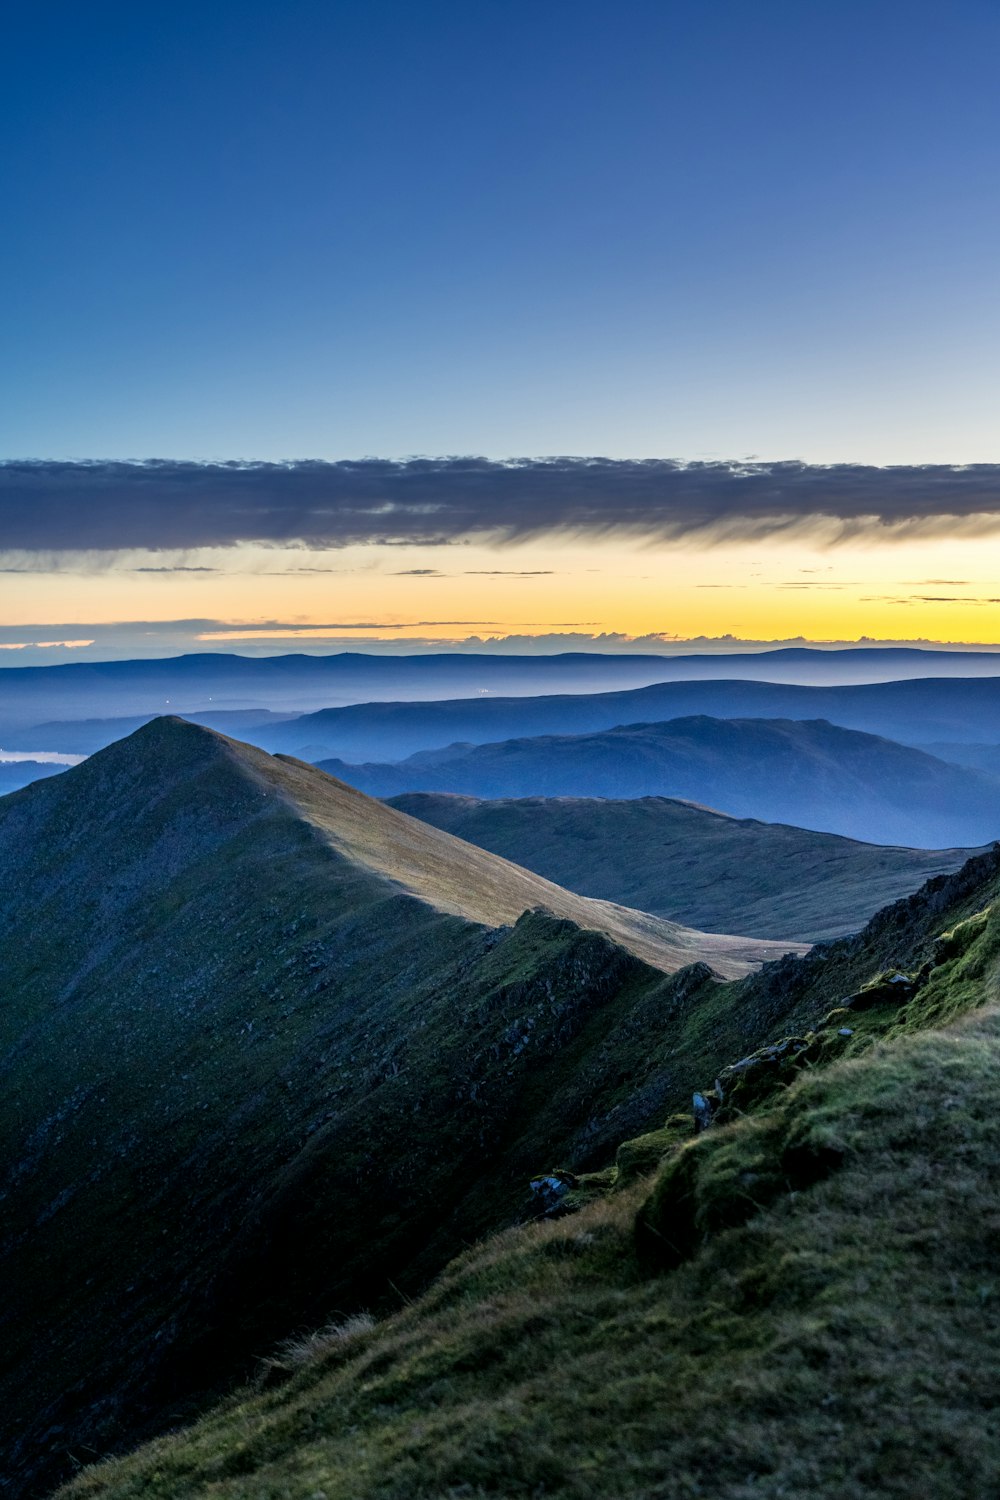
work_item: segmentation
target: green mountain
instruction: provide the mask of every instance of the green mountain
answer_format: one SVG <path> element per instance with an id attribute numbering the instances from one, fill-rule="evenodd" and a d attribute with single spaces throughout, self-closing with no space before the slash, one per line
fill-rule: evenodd
<path id="1" fill-rule="evenodd" d="M 2 1166 L 0 1445 L 6 1494 L 34 1493 L 59 1480 L 79 1461 L 168 1426 L 241 1378 L 276 1339 L 337 1309 L 384 1303 L 419 1289 L 463 1245 L 522 1212 L 525 1179 L 542 1157 L 606 1152 L 621 1133 L 621 1119 L 654 1119 L 672 1087 L 662 1079 L 635 1116 L 635 1078 L 679 1048 L 711 1071 L 715 1041 L 681 1024 L 685 996 L 783 951 L 751 939 L 703 936 L 646 914 L 583 898 L 367 798 L 309 766 L 281 760 L 180 721 L 160 718 L 76 768 L 0 800 L 0 1123 Z M 653 1018 L 676 1010 L 678 1019 L 651 1039 Z M 737 1018 L 725 1035 L 747 1041 L 752 1032 Z"/>
<path id="2" fill-rule="evenodd" d="M 693 718 L 657 723 L 632 724 L 594 734 L 545 736 L 421 753 L 397 764 L 352 766 L 338 761 L 322 761 L 322 767 L 374 796 L 390 797 L 413 791 L 445 791 L 486 798 L 545 796 L 629 798 L 669 796 L 719 808 L 736 817 L 784 823 L 867 841 L 930 848 L 983 844 L 1000 832 L 1000 780 L 982 772 L 949 764 L 908 746 L 820 721 Z"/>
<path id="3" fill-rule="evenodd" d="M 661 1080 L 661 1127 L 623 1142 L 588 1174 L 588 1151 L 539 1157 L 538 1168 L 576 1167 L 577 1178 L 556 1177 L 558 1216 L 511 1230 L 468 1248 L 423 1296 L 389 1316 L 340 1318 L 277 1349 L 266 1377 L 189 1428 L 78 1478 L 66 1499 L 143 1500 L 455 1500 L 459 1497 L 552 1495 L 560 1500 L 750 1500 L 754 1496 L 823 1500 L 959 1495 L 989 1500 L 1000 1490 L 1000 1432 L 994 1420 L 1000 1364 L 1000 1181 L 1000 850 L 994 849 L 877 915 L 862 933 L 725 986 L 692 977 L 684 998 L 646 1012 L 644 1046 L 653 1051 L 681 1009 L 684 1035 L 699 1031 L 729 1066 L 706 1067 L 675 1051 L 630 1077 L 643 1116 Z M 702 1130 L 671 1110 L 691 1091 Z M 732 1032 L 738 1024 L 768 1044 L 746 1050 Z M 623 1064 L 633 1058 L 620 1031 L 613 1040 Z"/>
<path id="4" fill-rule="evenodd" d="M 973 849 L 928 850 L 874 845 L 785 825 L 734 818 L 707 808 L 662 797 L 632 799 L 534 798 L 484 800 L 452 794 L 415 793 L 392 798 L 390 805 L 583 894 L 614 901 L 708 931 L 726 928 L 753 936 L 817 942 L 856 931 L 881 907 L 911 892 L 930 876 L 955 870 L 977 851 Z"/>

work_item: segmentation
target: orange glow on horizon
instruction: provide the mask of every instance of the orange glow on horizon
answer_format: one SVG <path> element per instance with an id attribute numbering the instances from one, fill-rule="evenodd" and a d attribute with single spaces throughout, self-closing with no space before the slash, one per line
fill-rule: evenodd
<path id="1" fill-rule="evenodd" d="M 173 561 L 161 554 L 136 554 L 94 564 L 91 559 L 50 571 L 15 570 L 4 575 L 0 624 L 18 632 L 11 646 L 39 632 L 46 640 L 78 647 L 94 625 L 133 620 L 135 639 L 164 621 L 188 624 L 187 639 L 208 642 L 413 638 L 452 643 L 471 637 L 609 634 L 670 640 L 729 636 L 757 642 L 803 637 L 821 642 L 867 638 L 991 644 L 1000 638 L 1000 538 L 957 538 L 928 541 L 855 541 L 832 548 L 785 540 L 705 546 L 641 546 L 620 539 L 597 542 L 545 540 L 519 546 L 357 547 L 330 552 L 252 547 L 187 554 Z"/>

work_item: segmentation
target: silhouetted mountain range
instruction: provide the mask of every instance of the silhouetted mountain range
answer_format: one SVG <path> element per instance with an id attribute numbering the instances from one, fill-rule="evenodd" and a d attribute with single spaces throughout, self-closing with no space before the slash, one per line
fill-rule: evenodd
<path id="1" fill-rule="evenodd" d="M 114 718 L 134 720 L 161 713 L 205 714 L 258 709 L 288 715 L 341 705 L 390 700 L 478 699 L 481 695 L 600 694 L 658 683 L 721 679 L 804 684 L 876 683 L 911 678 L 1000 677 L 1000 653 L 952 652 L 905 648 L 788 648 L 771 651 L 669 655 L 639 655 L 593 651 L 540 656 L 516 656 L 475 650 L 392 657 L 359 652 L 254 658 L 225 653 L 200 653 L 170 659 L 71 663 L 56 667 L 0 667 L 0 747 L 64 749 L 58 744 L 23 743 L 16 737 L 42 723 Z M 614 719 L 505 725 L 486 733 L 455 731 L 445 739 L 496 739 L 516 734 L 598 729 L 618 723 L 700 712 L 745 715 L 759 711 L 743 702 L 730 709 L 693 701 L 647 712 L 643 709 Z M 328 741 L 324 753 L 365 756 L 410 753 L 426 744 L 367 746 Z M 807 704 L 804 710 L 772 704 L 759 710 L 762 717 L 824 717 L 847 723 L 830 709 Z M 94 725 L 91 742 L 78 745 L 82 753 L 94 750 L 131 730 L 124 722 L 101 733 Z M 849 726 L 891 734 L 891 727 L 882 722 L 853 723 Z"/>

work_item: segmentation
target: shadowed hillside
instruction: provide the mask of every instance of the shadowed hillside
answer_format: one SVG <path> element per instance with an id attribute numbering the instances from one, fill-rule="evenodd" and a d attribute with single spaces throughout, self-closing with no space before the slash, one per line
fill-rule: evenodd
<path id="1" fill-rule="evenodd" d="M 352 766 L 336 761 L 321 762 L 324 768 L 377 797 L 416 791 L 446 791 L 486 798 L 534 796 L 632 798 L 660 795 L 706 804 L 737 817 L 785 823 L 874 842 L 934 848 L 984 844 L 1000 831 L 1000 779 L 945 763 L 912 748 L 822 722 L 713 719 L 700 717 L 659 724 L 635 724 L 594 735 L 552 736 L 422 753 L 398 764 Z"/>
<path id="2" fill-rule="evenodd" d="M 1000 1196 L 995 1166 L 1000 1144 L 1000 1015 L 998 1003 L 1000 857 L 995 849 L 878 915 L 862 934 L 689 1001 L 689 1023 L 722 1031 L 733 1010 L 752 1010 L 767 1047 L 730 1053 L 730 1067 L 686 1075 L 711 1122 L 697 1134 L 690 1115 L 670 1115 L 658 1130 L 621 1143 L 614 1161 L 574 1180 L 558 1219 L 513 1230 L 470 1249 L 416 1302 L 385 1320 L 338 1320 L 275 1351 L 268 1390 L 246 1390 L 194 1427 L 81 1477 L 66 1493 L 75 1500 L 170 1500 L 181 1494 L 215 1500 L 370 1500 L 535 1494 L 567 1500 L 686 1500 L 701 1494 L 744 1500 L 755 1494 L 824 1500 L 959 1495 L 991 1500 L 1000 1485 L 1000 1440 L 993 1422 L 1000 1354 L 1000 1306 L 996 1275 Z"/>
<path id="3" fill-rule="evenodd" d="M 417 1288 L 465 1243 L 522 1211 L 524 1179 L 540 1156 L 567 1151 L 578 1138 L 606 1150 L 619 1130 L 613 1112 L 633 1075 L 681 1045 L 711 1068 L 713 1039 L 681 1034 L 680 1018 L 652 1045 L 643 1017 L 680 1006 L 692 988 L 719 983 L 701 961 L 672 978 L 635 955 L 644 952 L 668 969 L 704 957 L 734 973 L 780 946 L 698 936 L 658 919 L 582 898 L 366 798 L 308 766 L 286 762 L 173 719 L 161 719 L 72 770 L 0 801 L 0 1122 L 4 1147 L 0 1331 L 6 1356 L 0 1385 L 4 1478 L 10 1495 L 56 1482 L 81 1452 L 104 1451 L 167 1425 L 250 1369 L 255 1356 L 296 1325 Z"/>
<path id="4" fill-rule="evenodd" d="M 957 869 L 975 849 L 924 850 L 872 845 L 784 825 L 737 819 L 699 806 L 660 797 L 629 800 L 534 798 L 488 801 L 458 795 L 416 793 L 393 798 L 393 806 L 571 888 L 709 930 L 728 924 L 741 933 L 814 942 L 856 931 L 877 909 L 912 891 L 931 876 Z"/>

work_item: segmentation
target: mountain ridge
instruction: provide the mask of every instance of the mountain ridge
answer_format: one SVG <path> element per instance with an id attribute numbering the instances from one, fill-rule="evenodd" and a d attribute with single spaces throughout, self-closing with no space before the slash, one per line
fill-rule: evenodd
<path id="1" fill-rule="evenodd" d="M 981 850 L 972 848 L 932 851 L 869 844 L 786 825 L 739 818 L 692 802 L 660 797 L 625 800 L 562 798 L 482 799 L 455 793 L 413 793 L 390 798 L 390 804 L 548 876 L 559 884 L 711 930 L 726 916 L 741 933 L 816 942 L 843 936 L 860 928 L 878 909 L 907 894 L 929 877 L 955 870 Z"/>
<path id="2" fill-rule="evenodd" d="M 459 742 L 482 743 L 544 735 L 595 733 L 629 724 L 696 716 L 801 720 L 824 719 L 838 726 L 914 744 L 966 740 L 978 742 L 994 734 L 1000 742 L 1000 679 L 992 676 L 980 678 L 919 678 L 845 686 L 811 686 L 746 679 L 668 680 L 642 687 L 597 693 L 538 694 L 522 698 L 480 697 L 418 702 L 373 702 L 319 710 L 275 729 L 262 743 L 267 749 L 288 751 L 312 760 L 337 757 L 351 761 L 396 759 Z"/>
<path id="3" fill-rule="evenodd" d="M 749 1008 L 764 1044 L 697 1079 L 696 1108 L 718 1115 L 698 1132 L 689 1112 L 619 1145 L 614 1164 L 572 1179 L 559 1217 L 511 1230 L 468 1248 L 419 1299 L 381 1319 L 338 1320 L 275 1351 L 266 1389 L 244 1388 L 197 1423 L 117 1462 L 86 1470 L 65 1493 L 67 1500 L 174 1500 L 174 1496 L 350 1500 L 388 1496 L 538 1493 L 570 1500 L 680 1500 L 703 1491 L 738 1500 L 757 1490 L 810 1497 L 960 1493 L 988 1500 L 1000 1474 L 1000 1442 L 985 1416 L 995 1397 L 1000 1325 L 993 1283 L 998 1215 L 1000 1028 L 996 983 L 1000 936 L 1000 845 L 879 913 L 861 933 L 727 987 L 725 996 L 694 989 L 687 1024 L 724 1028 Z"/>
<path id="4" fill-rule="evenodd" d="M 775 822 L 881 844 L 933 847 L 982 845 L 1000 828 L 1000 779 L 935 759 L 914 748 L 821 721 L 693 718 L 640 723 L 584 735 L 552 735 L 422 752 L 400 763 L 351 765 L 340 761 L 320 761 L 322 767 L 376 796 L 392 797 L 409 792 L 449 792 L 488 798 L 547 796 L 626 798 L 664 796 L 697 802 L 739 817 Z"/>
<path id="5" fill-rule="evenodd" d="M 0 1271 L 9 1290 L 0 1319 L 8 1359 L 0 1381 L 0 1440 L 11 1494 L 57 1483 L 83 1445 L 107 1452 L 189 1416 L 252 1369 L 254 1358 L 292 1327 L 337 1307 L 380 1303 L 417 1290 L 462 1244 L 523 1212 L 524 1182 L 540 1157 L 585 1136 L 594 1151 L 616 1134 L 615 1102 L 626 1090 L 616 1036 L 644 1038 L 645 1017 L 696 987 L 721 983 L 702 961 L 667 976 L 597 930 L 584 930 L 564 914 L 528 909 L 511 924 L 476 921 L 430 902 L 428 880 L 457 879 L 460 866 L 493 871 L 500 885 L 468 886 L 460 900 L 495 904 L 517 890 L 555 887 L 331 781 L 314 767 L 290 764 L 178 721 L 159 720 L 72 770 L 0 800 L 0 1137 L 5 1143 Z M 395 879 L 378 847 L 350 853 L 363 831 L 345 821 L 344 803 L 423 850 L 447 848 L 453 864 Z M 697 1036 L 684 1044 L 711 1058 L 711 1043 Z M 564 911 L 593 909 L 567 892 Z"/>

